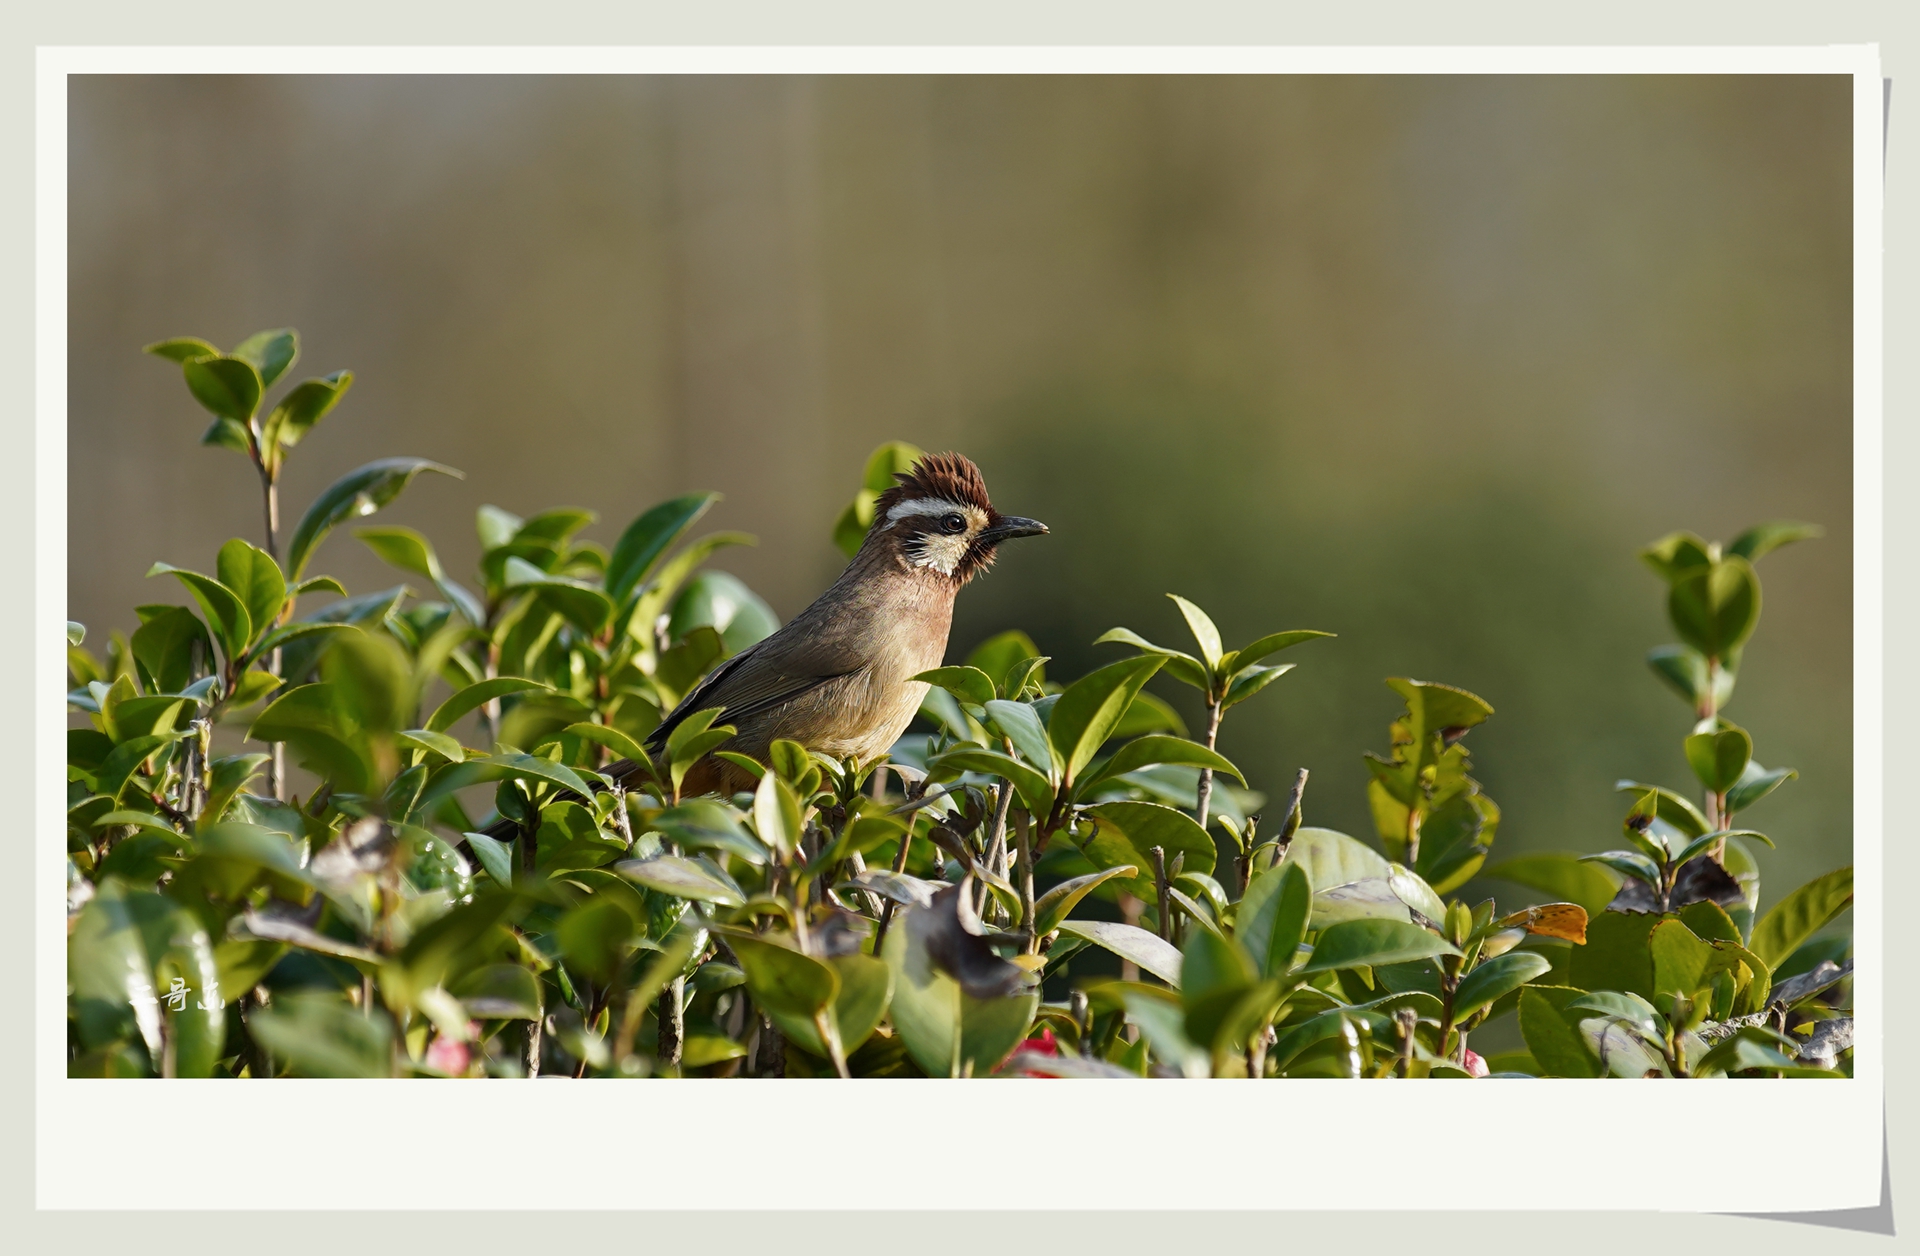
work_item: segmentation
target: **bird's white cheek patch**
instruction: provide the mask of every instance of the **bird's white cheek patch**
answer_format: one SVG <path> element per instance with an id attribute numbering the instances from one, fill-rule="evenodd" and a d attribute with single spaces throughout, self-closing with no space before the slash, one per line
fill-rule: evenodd
<path id="1" fill-rule="evenodd" d="M 930 534 L 921 539 L 912 557 L 915 566 L 930 567 L 944 575 L 952 576 L 966 553 L 970 542 L 969 537 L 965 534 L 953 536 Z"/>

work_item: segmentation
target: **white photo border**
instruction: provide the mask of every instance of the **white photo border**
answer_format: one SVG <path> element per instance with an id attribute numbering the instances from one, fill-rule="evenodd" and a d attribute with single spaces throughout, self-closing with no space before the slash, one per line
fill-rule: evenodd
<path id="1" fill-rule="evenodd" d="M 642 1209 L 1199 1209 L 1230 1199 L 1247 1209 L 1612 1209 L 1775 1213 L 1875 1207 L 1880 1201 L 1884 1080 L 1883 765 L 1882 79 L 1877 45 L 1739 48 L 765 47 L 39 48 L 36 86 L 35 679 L 35 1047 L 36 1197 L 39 1208 L 462 1208 L 566 1207 L 571 1199 Z M 65 1078 L 64 740 L 67 472 L 67 76 L 236 72 L 255 74 L 1681 74 L 1850 75 L 1854 102 L 1854 863 L 1857 1041 L 1853 1079 L 1742 1088 L 1742 1123 L 1755 1130 L 1791 1130 L 1803 1154 L 1781 1175 L 1776 1140 L 1725 1134 L 1728 1097 L 1714 1085 L 1642 1086 L 1548 1079 L 1482 1087 L 1354 1087 L 1317 1079 L 1264 1087 L 1171 1080 L 1104 1097 L 1087 1090 L 1126 1082 L 980 1084 L 935 1080 L 826 1080 L 715 1087 L 694 1079 L 637 1086 L 484 1086 L 451 1103 L 442 1087 L 406 1081 L 284 1081 L 265 1087 L 184 1080 L 149 1084 Z M 1067 1129 L 1069 1153 L 1048 1158 L 1048 1192 L 945 1189 L 930 1197 L 927 1184 L 1006 1181 L 1008 1129 Z M 1470 1130 L 1480 1169 L 1471 1175 L 1405 1174 L 1387 1199 L 1355 1168 L 1448 1142 Z M 842 1111 L 863 1166 L 864 1200 L 838 1194 L 782 1148 L 818 1147 Z M 352 1165 L 353 1191 L 320 1196 L 265 1131 L 298 1129 L 300 1163 Z M 734 1107 L 773 1154 L 744 1193 L 737 1127 L 710 1118 Z M 1649 1151 L 1693 1129 L 1724 1135 L 1656 1175 L 1646 1172 Z M 491 1165 L 467 1157 L 507 1128 L 533 1147 L 565 1149 Z M 1136 1157 L 1155 1147 L 1151 1189 L 1116 1194 L 1113 1152 Z M 110 1202 L 93 1190 L 103 1153 L 120 1162 L 183 1168 L 118 1177 Z M 430 1133 L 425 1144 L 381 1141 L 386 1128 Z M 513 1191 L 486 1189 L 493 1172 L 509 1172 Z M 234 1141 L 241 1128 L 262 1130 L 261 1140 Z M 217 1175 L 184 1169 L 215 1162 Z"/>

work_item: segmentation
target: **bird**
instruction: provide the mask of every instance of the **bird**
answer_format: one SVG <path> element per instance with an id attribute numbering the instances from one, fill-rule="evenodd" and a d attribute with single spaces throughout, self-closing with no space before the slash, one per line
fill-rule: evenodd
<path id="1" fill-rule="evenodd" d="M 694 712 L 722 708 L 714 723 L 734 726 L 735 734 L 713 750 L 739 753 L 765 763 L 775 739 L 788 739 L 829 757 L 871 763 L 887 753 L 909 725 L 930 686 L 912 677 L 942 665 L 958 591 L 992 565 L 999 545 L 1011 539 L 1048 534 L 1048 526 L 1034 519 L 1001 514 L 993 505 L 978 465 L 957 452 L 919 457 L 875 502 L 873 521 L 858 551 L 834 583 L 784 627 L 715 667 L 697 683 L 643 740 L 644 749 L 659 758 L 672 731 Z M 710 753 L 690 767 L 679 790 L 682 797 L 752 791 L 757 779 L 742 767 Z M 641 763 L 625 758 L 602 770 L 621 785 L 643 774 Z M 505 819 L 486 830 L 490 837 L 511 837 L 519 830 Z"/>
<path id="2" fill-rule="evenodd" d="M 732 725 L 737 733 L 720 747 L 765 762 L 774 739 L 787 739 L 828 757 L 870 763 L 888 753 L 917 712 L 929 686 L 912 678 L 943 663 L 958 591 L 991 566 L 1000 543 L 1048 533 L 1045 523 L 996 511 L 978 465 L 957 452 L 921 456 L 875 501 L 873 522 L 860 548 L 833 584 L 781 629 L 721 664 L 695 685 L 647 737 L 643 745 L 658 756 L 675 728 L 693 712 L 720 707 L 715 723 Z M 709 753 L 686 774 L 682 795 L 752 790 L 755 778 L 741 767 Z"/>

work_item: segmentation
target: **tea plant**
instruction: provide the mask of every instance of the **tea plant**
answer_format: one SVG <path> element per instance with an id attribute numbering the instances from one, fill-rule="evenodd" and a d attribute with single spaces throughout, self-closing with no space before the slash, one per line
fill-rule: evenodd
<path id="1" fill-rule="evenodd" d="M 379 511 L 423 471 L 459 474 L 424 458 L 373 461 L 321 493 L 280 549 L 277 485 L 289 451 L 347 392 L 349 372 L 298 383 L 260 417 L 264 395 L 298 360 L 298 337 L 288 329 L 254 335 L 228 354 L 193 338 L 157 343 L 214 421 L 203 440 L 244 453 L 263 487 L 263 545 L 231 539 L 204 572 L 157 562 L 191 603 L 137 607 L 139 626 L 96 657 L 70 624 L 68 872 L 70 1073 L 88 1076 L 1109 1076 L 1117 1077 L 1834 1076 L 1851 1070 L 1847 944 L 1820 933 L 1851 900 L 1850 868 L 1826 875 L 1759 912 L 1757 832 L 1731 824 L 1794 774 L 1754 764 L 1749 736 L 1722 716 L 1760 607 L 1753 561 L 1812 529 L 1770 524 L 1721 547 L 1681 533 L 1650 546 L 1682 644 L 1654 651 L 1654 668 L 1689 701 L 1696 724 L 1682 745 L 1702 798 L 1630 781 L 1623 849 L 1592 856 L 1524 856 L 1486 869 L 1500 810 L 1473 779 L 1464 739 L 1494 711 L 1466 690 L 1399 677 L 1388 754 L 1366 756 L 1379 846 L 1305 822 L 1307 773 L 1298 770 L 1276 820 L 1216 742 L 1223 718 L 1291 670 L 1274 655 L 1332 634 L 1294 628 L 1229 651 L 1203 609 L 1176 596 L 1194 650 L 1169 649 L 1121 627 L 1099 639 L 1135 650 L 1064 685 L 1026 634 L 1010 630 L 924 676 L 926 725 L 879 763 L 838 761 L 777 741 L 764 763 L 730 752 L 724 709 L 698 712 L 650 758 L 641 742 L 703 674 L 778 626 L 763 601 L 705 561 L 742 534 L 691 535 L 716 495 L 692 493 L 644 511 L 608 550 L 578 537 L 595 516 L 560 508 L 525 519 L 481 505 L 479 569 L 462 584 L 414 529 L 364 525 L 354 535 L 412 582 L 358 595 L 308 568 L 338 525 Z M 919 451 L 896 442 L 877 450 L 833 535 L 856 548 L 880 494 Z M 688 768 L 709 752 L 728 756 L 758 784 L 735 797 L 684 796 Z M 1160 674 L 1201 691 L 1206 723 L 1197 740 L 1146 684 Z M 1562 900 L 1508 910 L 1458 894 L 1479 873 Z M 1468 1038 L 1511 1016 L 1527 1049 L 1482 1058 Z M 290 756 L 316 783 L 302 798 L 276 756 Z M 623 785 L 605 769 L 622 757 L 646 765 Z"/>

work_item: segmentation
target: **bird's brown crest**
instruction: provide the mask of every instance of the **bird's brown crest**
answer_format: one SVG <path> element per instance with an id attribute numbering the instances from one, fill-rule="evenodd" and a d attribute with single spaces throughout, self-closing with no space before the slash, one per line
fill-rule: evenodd
<path id="1" fill-rule="evenodd" d="M 898 484 L 881 495 L 875 506 L 875 519 L 884 520 L 889 510 L 900 502 L 929 497 L 976 506 L 985 511 L 993 512 L 982 473 L 971 460 L 955 451 L 923 456 L 905 473 L 895 473 Z"/>

